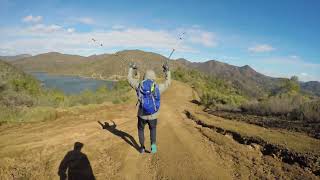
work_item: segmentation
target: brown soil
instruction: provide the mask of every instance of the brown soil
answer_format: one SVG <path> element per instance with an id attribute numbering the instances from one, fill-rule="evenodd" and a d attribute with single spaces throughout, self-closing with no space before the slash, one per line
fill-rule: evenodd
<path id="1" fill-rule="evenodd" d="M 234 131 L 215 126 L 207 123 L 198 118 L 190 112 L 186 110 L 185 113 L 187 117 L 195 122 L 202 127 L 211 129 L 213 131 L 231 138 L 237 142 L 244 145 L 250 145 L 260 150 L 263 155 L 269 155 L 275 157 L 288 164 L 295 164 L 299 165 L 303 169 L 307 169 L 313 173 L 318 176 L 320 175 L 320 167 L 317 161 L 320 157 L 318 154 L 306 153 L 299 153 L 277 144 L 272 144 L 258 137 L 254 137 L 246 136 Z"/>
<path id="2" fill-rule="evenodd" d="M 268 128 L 275 128 L 286 129 L 290 131 L 307 133 L 306 134 L 308 135 L 315 138 L 320 139 L 320 122 L 309 122 L 305 120 L 290 120 L 290 119 L 286 117 L 268 116 L 261 116 L 248 114 L 241 112 L 234 112 L 220 111 L 206 110 L 208 113 L 213 115 L 227 119 L 241 121 L 246 122 L 250 124 L 254 124 L 260 126 Z"/>
<path id="3" fill-rule="evenodd" d="M 48 122 L 28 123 L 17 125 L 5 125 L 0 127 L 0 179 L 59 179 L 58 170 L 60 163 L 68 152 L 73 149 L 73 144 L 78 141 L 84 144 L 82 151 L 87 156 L 96 179 L 231 179 L 318 179 L 311 171 L 303 169 L 298 165 L 285 163 L 275 157 L 263 156 L 258 146 L 241 144 L 231 138 L 189 121 L 184 113 L 185 109 L 194 109 L 198 107 L 190 102 L 192 98 L 192 89 L 184 84 L 174 81 L 173 84 L 163 96 L 157 131 L 158 153 L 154 154 L 139 154 L 134 146 L 137 140 L 137 124 L 135 103 L 116 105 L 105 105 L 98 109 L 77 114 L 64 115 L 53 121 Z M 117 125 L 117 131 L 111 132 L 102 128 L 98 121 L 104 122 L 114 120 Z M 147 141 L 149 134 L 147 128 L 145 134 Z"/>

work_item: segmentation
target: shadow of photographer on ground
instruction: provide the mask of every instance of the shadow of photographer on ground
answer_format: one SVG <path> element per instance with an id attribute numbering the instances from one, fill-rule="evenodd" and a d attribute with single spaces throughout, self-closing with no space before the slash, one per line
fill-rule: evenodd
<path id="1" fill-rule="evenodd" d="M 83 145 L 81 142 L 75 142 L 74 147 L 74 149 L 68 152 L 65 156 L 61 162 L 59 166 L 58 175 L 60 176 L 60 180 L 67 180 L 65 179 L 72 180 L 95 180 L 91 166 L 88 158 L 85 154 L 81 152 Z"/>

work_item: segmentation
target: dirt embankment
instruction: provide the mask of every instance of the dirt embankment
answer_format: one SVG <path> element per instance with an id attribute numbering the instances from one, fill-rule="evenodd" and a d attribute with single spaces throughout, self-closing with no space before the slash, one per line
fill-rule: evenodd
<path id="1" fill-rule="evenodd" d="M 316 155 L 305 153 L 298 153 L 288 149 L 285 147 L 275 144 L 271 144 L 262 139 L 258 137 L 250 137 L 242 135 L 240 133 L 212 125 L 206 123 L 202 121 L 190 112 L 186 110 L 185 113 L 187 117 L 203 127 L 208 128 L 216 132 L 233 138 L 237 142 L 241 144 L 247 145 L 251 145 L 260 150 L 263 155 L 270 155 L 280 160 L 285 163 L 292 164 L 296 163 L 302 168 L 306 170 L 310 171 L 317 176 L 320 176 L 320 167 L 319 163 L 320 161 L 320 157 Z"/>
<path id="2" fill-rule="evenodd" d="M 305 133 L 309 136 L 318 139 L 320 139 L 320 122 L 311 122 L 300 120 L 289 120 L 285 117 L 267 116 L 260 116 L 248 114 L 240 112 L 215 111 L 207 109 L 206 112 L 213 115 L 227 119 L 246 122 L 246 123 L 253 124 L 263 127 L 270 128 L 275 128 L 284 129 L 295 132 L 300 132 Z"/>

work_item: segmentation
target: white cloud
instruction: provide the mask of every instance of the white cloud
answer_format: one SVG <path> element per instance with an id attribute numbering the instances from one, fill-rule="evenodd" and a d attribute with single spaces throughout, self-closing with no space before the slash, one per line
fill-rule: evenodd
<path id="1" fill-rule="evenodd" d="M 36 24 L 36 25 L 31 26 L 27 28 L 27 32 L 28 31 L 32 33 L 51 33 L 63 30 L 62 26 L 56 25 L 55 24 L 49 25 L 40 24 Z"/>
<path id="2" fill-rule="evenodd" d="M 104 51 L 115 48 L 120 49 L 132 48 L 133 49 L 154 49 L 160 51 L 169 50 L 176 45 L 176 32 L 163 30 L 153 30 L 145 28 L 130 28 L 119 30 L 112 29 L 88 32 L 79 32 L 72 28 L 65 28 L 61 26 L 53 24 L 53 25 L 36 24 L 25 28 L 0 28 L 0 34 L 6 34 L 5 38 L 0 39 L 0 49 L 6 50 L 11 52 L 21 53 L 27 53 L 36 54 L 51 51 L 57 51 L 65 53 L 88 55 L 96 51 Z M 183 42 L 176 51 L 183 52 L 195 53 L 196 51 L 189 42 Z M 97 39 L 99 43 L 103 43 L 103 47 L 98 47 L 91 42 L 92 37 L 93 38 Z"/>
<path id="3" fill-rule="evenodd" d="M 318 78 L 308 73 L 304 72 L 303 72 L 298 75 L 299 79 L 299 80 L 304 81 L 316 81 L 314 80 L 319 81 L 320 81 L 319 76 Z"/>
<path id="4" fill-rule="evenodd" d="M 312 75 L 311 74 L 302 72 L 303 73 L 295 73 L 281 72 L 270 69 L 271 70 L 261 69 L 257 69 L 258 71 L 259 72 L 268 76 L 273 77 L 291 78 L 293 76 L 298 76 L 300 82 L 301 81 L 305 81 L 303 82 L 312 81 L 319 81 L 320 83 L 320 77 L 317 75 L 316 74 Z"/>
<path id="5" fill-rule="evenodd" d="M 273 51 L 274 50 L 276 49 L 274 48 L 270 45 L 266 44 L 261 44 L 251 47 L 248 48 L 248 51 L 256 53 L 269 52 Z"/>
<path id="6" fill-rule="evenodd" d="M 304 59 L 301 57 L 297 58 L 293 58 L 289 56 L 285 56 L 283 57 L 275 57 L 262 59 L 261 58 L 260 63 L 266 65 L 263 67 L 269 71 L 265 73 L 268 75 L 280 77 L 290 77 L 294 75 L 298 76 L 300 80 L 305 81 L 309 81 L 313 80 L 320 81 L 320 64 L 318 63 L 313 63 Z"/>
<path id="7" fill-rule="evenodd" d="M 296 55 L 292 55 L 288 57 L 291 57 L 289 58 L 295 59 L 299 59 L 300 57 Z"/>
<path id="8" fill-rule="evenodd" d="M 308 73 L 303 72 L 299 74 L 298 77 L 300 81 L 305 81 L 303 82 L 310 81 L 319 81 L 320 83 L 320 78 L 315 76 Z"/>
<path id="9" fill-rule="evenodd" d="M 0 49 L 3 49 L 2 54 L 9 54 L 4 52 L 5 50 L 11 54 L 19 54 L 24 53 L 37 54 L 51 51 L 55 51 L 72 54 L 90 55 L 96 53 L 108 51 L 116 49 L 120 50 L 125 49 L 144 49 L 159 52 L 164 52 L 169 51 L 173 48 L 176 48 L 177 53 L 187 52 L 190 53 L 198 53 L 199 45 L 213 47 L 217 45 L 215 35 L 211 32 L 198 28 L 193 28 L 185 30 L 187 36 L 181 41 L 178 40 L 178 34 L 182 32 L 181 29 L 169 30 L 157 30 L 146 28 L 133 28 L 117 25 L 112 28 L 87 32 L 76 31 L 73 27 L 64 27 L 57 24 L 34 24 L 29 26 L 24 27 L 8 28 L 0 27 L 0 34 L 5 34 L 4 38 L 0 38 Z M 91 41 L 92 38 L 96 38 L 98 42 L 103 44 L 103 46 L 98 46 Z"/>
<path id="10" fill-rule="evenodd" d="M 207 47 L 216 47 L 218 43 L 218 42 L 214 33 L 213 32 L 205 31 L 199 28 L 195 28 L 193 27 L 190 29 L 185 30 L 186 34 L 186 41 L 188 41 L 192 43 L 199 44 L 200 44 Z"/>
<path id="11" fill-rule="evenodd" d="M 69 28 L 68 27 L 67 32 L 71 33 L 75 32 L 75 29 L 73 28 Z"/>
<path id="12" fill-rule="evenodd" d="M 197 29 L 201 28 L 201 25 L 197 24 L 195 24 L 190 27 Z"/>
<path id="13" fill-rule="evenodd" d="M 96 24 L 95 20 L 89 17 L 82 17 L 80 18 L 76 18 L 74 19 L 76 22 L 88 25 L 92 25 Z"/>
<path id="14" fill-rule="evenodd" d="M 298 58 L 278 57 L 274 57 L 272 58 L 268 58 L 261 60 L 269 64 L 273 64 L 286 65 L 293 65 L 302 68 L 319 69 L 320 69 L 320 64 L 314 63 L 309 62 L 304 60 L 300 58 L 296 59 Z"/>
<path id="15" fill-rule="evenodd" d="M 37 23 L 41 21 L 42 20 L 42 16 L 35 16 L 29 15 L 22 18 L 23 23 L 24 22 L 30 22 Z"/>
<path id="16" fill-rule="evenodd" d="M 117 30 L 125 29 L 125 26 L 121 25 L 114 25 L 113 24 L 112 29 Z"/>

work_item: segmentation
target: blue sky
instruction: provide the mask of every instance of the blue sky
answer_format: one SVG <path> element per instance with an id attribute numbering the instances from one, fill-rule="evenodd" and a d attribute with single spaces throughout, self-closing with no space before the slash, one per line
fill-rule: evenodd
<path id="1" fill-rule="evenodd" d="M 79 1 L 46 0 L 36 1 L 32 0 L 26 1 L 0 0 L 0 55 L 11 55 L 23 53 L 37 54 L 52 51 L 72 54 L 87 55 L 116 52 L 125 49 L 138 49 L 156 52 L 167 56 L 173 47 L 178 49 L 172 58 L 185 58 L 192 61 L 203 61 L 214 59 L 235 65 L 242 66 L 248 64 L 258 71 L 270 76 L 285 77 L 296 75 L 303 81 L 315 80 L 320 81 L 320 9 L 320 1 L 316 0 L 303 1 L 294 0 L 268 1 L 262 0 L 198 1 L 194 0 L 176 1 L 154 0 L 138 1 L 123 0 L 111 1 Z M 181 42 L 178 37 L 182 32 L 187 32 Z M 91 38 L 97 39 L 97 43 L 92 43 Z M 101 42 L 103 46 L 99 46 Z"/>

